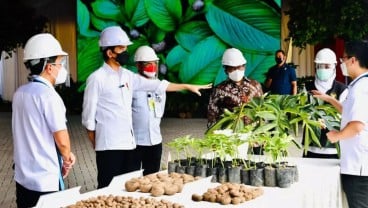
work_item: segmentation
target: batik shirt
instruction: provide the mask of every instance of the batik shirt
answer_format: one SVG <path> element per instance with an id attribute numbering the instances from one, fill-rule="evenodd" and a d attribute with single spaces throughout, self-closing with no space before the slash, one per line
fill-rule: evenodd
<path id="1" fill-rule="evenodd" d="M 225 108 L 231 111 L 235 107 L 239 106 L 243 103 L 247 103 L 254 97 L 259 97 L 263 95 L 262 87 L 259 82 L 255 80 L 251 80 L 245 77 L 240 85 L 238 85 L 229 79 L 224 81 L 215 87 L 210 97 L 208 108 L 208 126 L 210 126 L 220 119 L 220 117 L 223 113 Z"/>

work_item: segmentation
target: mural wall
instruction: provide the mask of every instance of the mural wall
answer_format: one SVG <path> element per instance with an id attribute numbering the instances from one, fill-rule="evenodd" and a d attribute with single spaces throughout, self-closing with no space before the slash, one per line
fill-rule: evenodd
<path id="1" fill-rule="evenodd" d="M 133 61 L 133 54 L 140 45 L 149 45 L 154 48 L 160 58 L 160 77 L 175 82 L 181 82 L 197 84 L 218 83 L 226 78 L 221 63 L 221 58 L 225 49 L 232 47 L 240 49 L 243 53 L 247 60 L 246 76 L 264 82 L 264 76 L 268 68 L 274 64 L 274 52 L 280 48 L 281 0 L 157 0 L 77 0 L 77 38 L 78 82 L 84 83 L 89 75 L 102 64 L 102 59 L 98 44 L 99 34 L 106 26 L 119 25 L 127 32 L 134 44 L 128 47 L 128 51 L 131 56 L 130 62 L 126 67 L 134 71 L 136 70 Z"/>

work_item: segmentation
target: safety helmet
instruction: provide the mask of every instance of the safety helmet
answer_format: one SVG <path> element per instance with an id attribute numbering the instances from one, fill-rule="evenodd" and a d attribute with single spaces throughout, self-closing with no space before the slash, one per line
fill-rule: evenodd
<path id="1" fill-rule="evenodd" d="M 106 28 L 100 33 L 99 45 L 100 47 L 119 46 L 119 45 L 123 46 L 127 46 L 132 44 L 132 43 L 129 38 L 125 31 L 122 30 L 121 27 L 117 26 L 111 26 Z"/>
<path id="2" fill-rule="evenodd" d="M 332 50 L 327 48 L 324 48 L 317 52 L 314 62 L 318 64 L 321 63 L 327 63 L 332 64 L 332 63 L 336 64 L 337 63 L 336 59 L 336 55 L 335 54 Z"/>
<path id="3" fill-rule="evenodd" d="M 142 46 L 138 48 L 135 53 L 134 60 L 136 62 L 142 61 L 145 62 L 154 61 L 158 61 L 159 59 L 156 54 L 154 50 L 151 47 L 147 46 Z"/>
<path id="4" fill-rule="evenodd" d="M 24 59 L 23 57 L 24 62 L 30 60 L 38 59 L 62 55 L 67 56 L 68 54 L 62 50 L 61 46 L 58 40 L 52 35 L 48 33 L 43 33 L 32 36 L 26 43 L 24 49 Z"/>
<path id="5" fill-rule="evenodd" d="M 239 66 L 245 64 L 246 64 L 246 60 L 243 55 L 241 51 L 235 48 L 231 48 L 226 50 L 225 51 L 222 58 L 222 65 L 229 66 Z"/>

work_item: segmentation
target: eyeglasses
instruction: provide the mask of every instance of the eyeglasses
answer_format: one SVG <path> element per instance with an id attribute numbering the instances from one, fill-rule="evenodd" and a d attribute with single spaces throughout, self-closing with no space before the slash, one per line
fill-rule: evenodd
<path id="1" fill-rule="evenodd" d="M 66 59 L 63 58 L 60 63 L 54 63 L 56 62 L 52 63 L 48 63 L 48 64 L 53 65 L 59 65 L 65 68 L 66 66 Z"/>

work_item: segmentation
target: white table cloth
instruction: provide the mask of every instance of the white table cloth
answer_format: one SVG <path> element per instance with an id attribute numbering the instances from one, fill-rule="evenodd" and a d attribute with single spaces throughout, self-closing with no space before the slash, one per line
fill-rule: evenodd
<path id="1" fill-rule="evenodd" d="M 340 172 L 339 161 L 334 159 L 318 159 L 296 158 L 288 158 L 288 161 L 297 165 L 299 172 L 299 182 L 292 184 L 290 188 L 266 187 L 262 187 L 264 190 L 264 194 L 256 199 L 237 205 L 227 205 L 226 207 L 269 208 L 270 207 L 296 208 L 347 208 L 347 202 L 340 183 Z M 47 195 L 41 197 L 36 207 L 42 208 L 57 207 L 61 207 L 73 204 L 78 201 L 83 199 L 87 199 L 94 196 L 111 194 L 138 197 L 150 197 L 150 194 L 137 192 L 126 192 L 124 186 L 125 182 L 133 177 L 137 177 L 142 175 L 142 171 L 137 171 L 115 177 L 109 186 L 101 189 L 81 194 L 79 192 L 80 186 L 63 191 Z M 224 206 L 217 203 L 203 202 L 195 202 L 190 199 L 193 193 L 202 194 L 209 188 L 215 187 L 219 185 L 218 183 L 211 183 L 209 178 L 205 178 L 185 185 L 181 193 L 176 194 L 172 196 L 168 196 L 156 197 L 156 199 L 164 199 L 184 205 L 189 208 L 224 207 Z"/>

